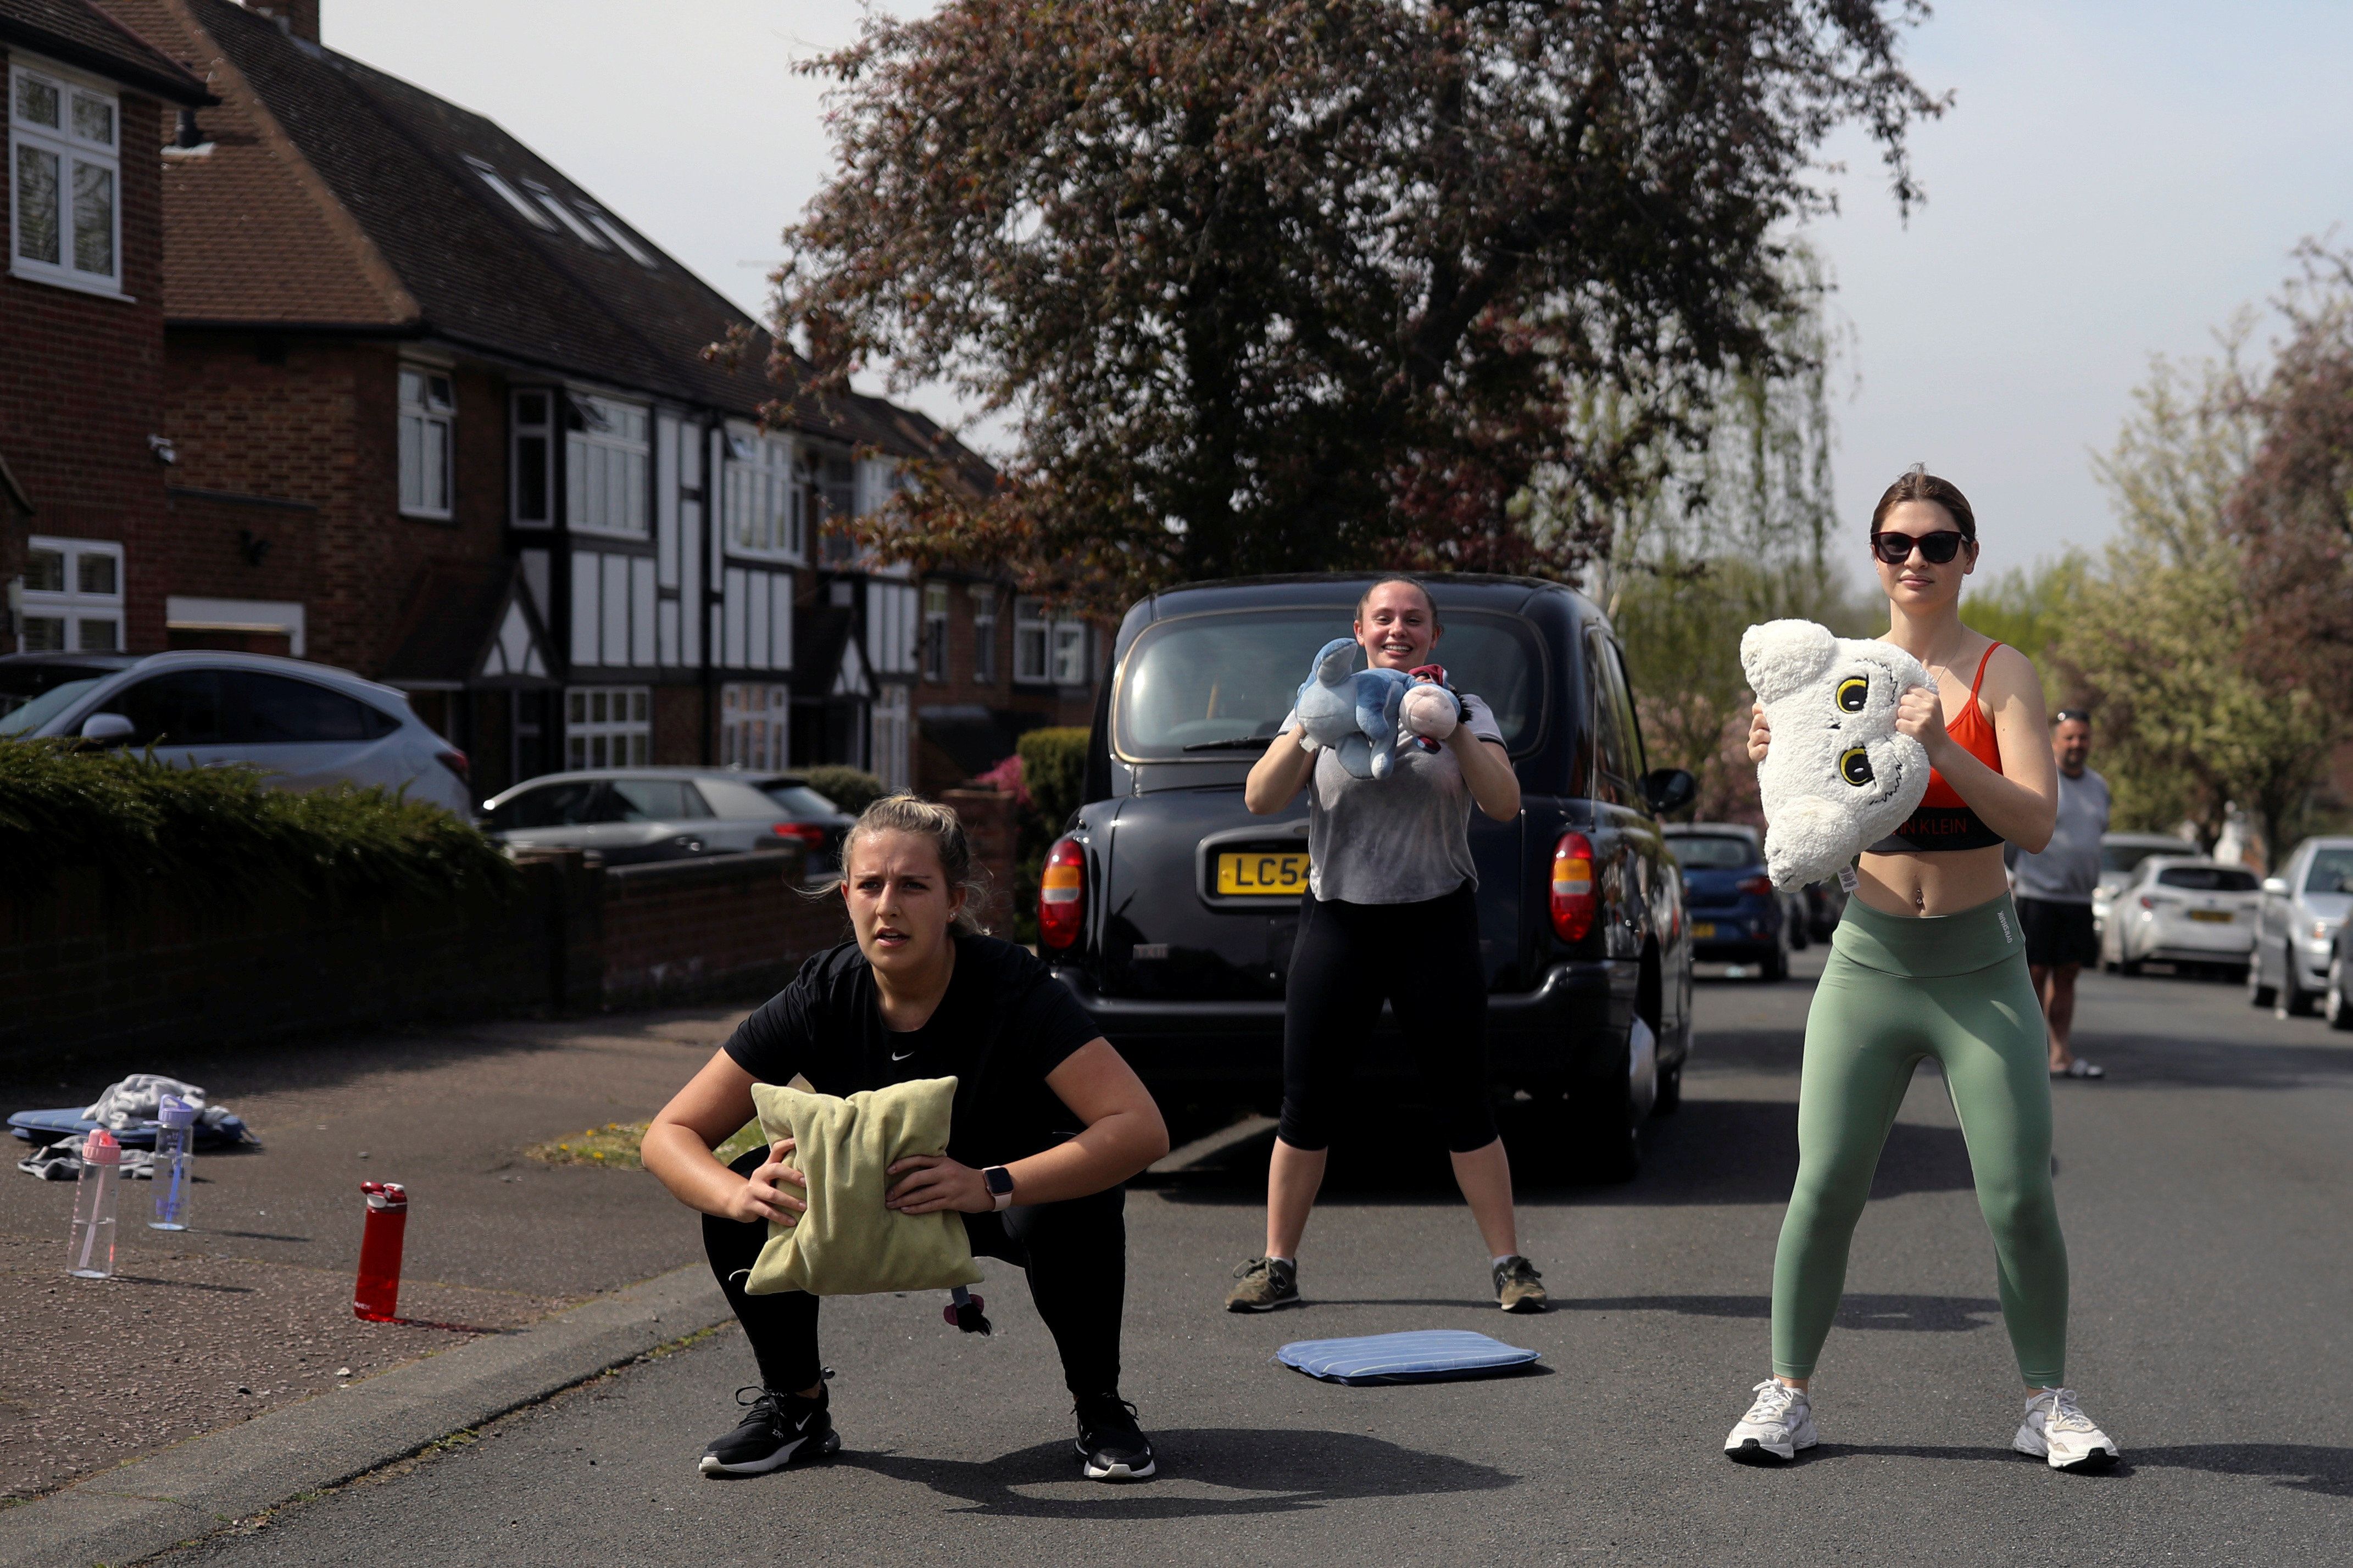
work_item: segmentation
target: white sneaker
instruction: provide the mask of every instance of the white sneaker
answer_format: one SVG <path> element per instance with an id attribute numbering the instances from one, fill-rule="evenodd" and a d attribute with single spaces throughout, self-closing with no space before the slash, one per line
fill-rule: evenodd
<path id="1" fill-rule="evenodd" d="M 1730 1433 L 1725 1445 L 1726 1456 L 1736 1462 L 1753 1465 L 1777 1465 L 1790 1460 L 1798 1450 L 1812 1447 L 1818 1442 L 1808 1394 L 1772 1377 L 1754 1386 L 1757 1398 Z"/>
<path id="2" fill-rule="evenodd" d="M 2014 1450 L 2046 1459 L 2052 1468 L 2081 1473 L 2105 1469 L 2120 1456 L 2116 1445 L 2084 1414 L 2073 1389 L 2045 1389 L 2027 1401 L 2023 1422 L 2013 1439 Z"/>

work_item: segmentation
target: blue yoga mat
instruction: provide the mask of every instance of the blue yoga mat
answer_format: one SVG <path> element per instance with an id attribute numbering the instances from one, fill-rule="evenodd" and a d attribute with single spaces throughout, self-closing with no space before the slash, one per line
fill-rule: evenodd
<path id="1" fill-rule="evenodd" d="M 85 1136 L 100 1125 L 97 1121 L 83 1118 L 81 1106 L 53 1110 L 19 1111 L 7 1117 L 7 1124 L 16 1138 L 43 1146 L 69 1137 Z M 232 1113 L 213 1123 L 198 1123 L 195 1146 L 201 1150 L 247 1142 L 249 1136 L 243 1121 Z M 125 1148 L 153 1149 L 159 1122 L 146 1121 L 116 1132 L 117 1141 Z"/>
<path id="2" fill-rule="evenodd" d="M 1457 1330 L 1426 1330 L 1360 1337 L 1294 1342 L 1276 1352 L 1277 1361 L 1318 1379 L 1356 1385 L 1461 1380 L 1498 1375 L 1539 1361 L 1540 1352 L 1505 1344 L 1478 1332 Z"/>

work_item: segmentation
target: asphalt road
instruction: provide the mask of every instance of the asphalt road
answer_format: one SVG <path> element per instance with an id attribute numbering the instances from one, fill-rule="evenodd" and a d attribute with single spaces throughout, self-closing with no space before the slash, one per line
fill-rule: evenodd
<path id="1" fill-rule="evenodd" d="M 2353 1037 L 2249 1010 L 2237 988 L 2181 979 L 2086 979 L 2080 1048 L 2114 1076 L 2059 1088 L 2059 1192 L 2075 1267 L 2072 1380 L 2126 1455 L 2108 1476 L 2068 1477 L 2007 1451 L 2021 1402 L 1957 1129 L 1934 1073 L 1915 1079 L 1855 1244 L 1847 1303 L 1815 1387 L 1823 1445 L 1796 1467 L 1754 1471 L 1725 1462 L 1718 1446 L 1767 1364 L 1770 1255 L 1795 1161 L 1793 1106 L 1808 982 L 1703 984 L 1703 1035 L 1680 1116 L 1660 1123 L 1643 1176 L 1622 1188 L 1569 1186 L 1523 1148 L 1524 1239 L 1560 1306 L 1535 1320 L 1493 1311 L 1477 1237 L 1406 1111 L 1346 1152 L 1302 1259 L 1309 1308 L 1265 1320 L 1219 1311 L 1227 1268 L 1252 1251 L 1261 1222 L 1248 1156 L 1193 1182 L 1131 1194 L 1127 1388 L 1159 1446 L 1161 1479 L 1119 1489 L 1078 1480 L 1051 1350 L 1010 1269 L 988 1263 L 995 1340 L 964 1339 L 940 1323 L 937 1297 L 849 1299 L 828 1305 L 826 1348 L 846 1452 L 831 1464 L 732 1483 L 695 1476 L 701 1442 L 733 1423 L 729 1394 L 754 1373 L 732 1329 L 519 1414 L 464 1442 L 171 1556 L 183 1564 L 881 1563 L 2307 1563 L 2353 1561 L 2353 1352 L 2348 1352 L 2347 1215 L 2353 1170 Z M 1315 1384 L 1267 1360 L 1287 1340 L 1425 1326 L 1469 1326 L 1544 1352 L 1539 1373 L 1495 1383 L 1361 1389 Z"/>

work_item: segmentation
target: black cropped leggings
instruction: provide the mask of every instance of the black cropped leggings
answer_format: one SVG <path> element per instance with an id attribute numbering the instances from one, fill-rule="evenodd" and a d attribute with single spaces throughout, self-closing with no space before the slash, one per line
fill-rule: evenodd
<path id="1" fill-rule="evenodd" d="M 1436 1128 L 1454 1153 L 1483 1148 L 1499 1136 L 1489 1093 L 1487 1065 L 1487 993 L 1480 946 L 1474 886 L 1468 882 L 1439 899 L 1403 904 L 1364 905 L 1305 896 L 1286 992 L 1282 1101 L 1279 1137 L 1303 1152 L 1325 1150 L 1349 1089 L 1352 1065 L 1363 1056 L 1384 1000 L 1390 1004 L 1416 1067 L 1416 1104 L 1436 1117 Z"/>
<path id="2" fill-rule="evenodd" d="M 1118 1387 L 1124 1284 L 1124 1185 L 1088 1197 L 963 1216 L 974 1255 L 993 1257 L 1024 1268 L 1034 1303 L 1058 1346 L 1068 1387 L 1076 1396 L 1112 1393 Z M 819 1298 L 799 1291 L 748 1295 L 738 1275 L 753 1267 L 769 1235 L 766 1222 L 739 1222 L 705 1215 L 702 1234 L 709 1263 L 751 1344 L 765 1388 L 795 1393 L 816 1385 L 823 1375 L 817 1334 Z M 738 1158 L 729 1168 L 747 1177 L 767 1156 L 765 1146 Z M 954 1332 L 927 1310 L 938 1332 Z"/>

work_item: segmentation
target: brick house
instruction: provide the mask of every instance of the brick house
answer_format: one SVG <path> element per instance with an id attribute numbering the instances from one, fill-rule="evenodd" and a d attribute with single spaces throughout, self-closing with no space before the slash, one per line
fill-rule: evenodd
<path id="1" fill-rule="evenodd" d="M 162 647 L 165 612 L 158 577 L 130 569 L 163 549 L 170 458 L 164 389 L 164 234 L 160 162 L 153 154 L 176 110 L 212 102 L 203 82 L 134 33 L 80 0 L 0 0 L 0 68 L 6 80 L 7 153 L 0 164 L 0 223 L 8 265 L 0 278 L 0 580 L 9 584 L 0 650 Z"/>
<path id="2" fill-rule="evenodd" d="M 875 568 L 827 524 L 881 504 L 910 458 L 979 464 L 923 416 L 876 398 L 849 398 L 781 430 L 760 426 L 768 342 L 738 310 L 496 123 L 321 46 L 316 0 L 96 0 L 215 96 L 180 123 L 161 168 L 165 244 L 160 277 L 164 346 L 160 431 L 174 447 L 160 538 L 122 568 L 147 617 L 128 622 L 127 647 L 233 647 L 322 659 L 406 689 L 419 714 L 471 754 L 478 795 L 554 768 L 620 763 L 849 763 L 916 784 L 919 740 L 924 585 L 904 568 Z M 949 706 L 1084 720 L 1091 708 L 1090 652 L 1040 671 L 1008 598 L 992 633 L 997 658 L 975 662 Z M 702 354 L 733 330 L 752 333 L 740 372 Z M 993 757 L 922 769 L 933 788 L 987 764 Z"/>
<path id="3" fill-rule="evenodd" d="M 934 795 L 986 770 L 1012 753 L 1019 734 L 1047 725 L 1085 726 L 1092 721 L 1097 698 L 1096 684 L 1116 628 L 1049 607 L 1042 599 L 1017 594 L 1005 581 L 968 573 L 934 572 L 921 580 L 919 602 L 923 621 L 913 700 L 919 735 L 916 787 Z"/>

